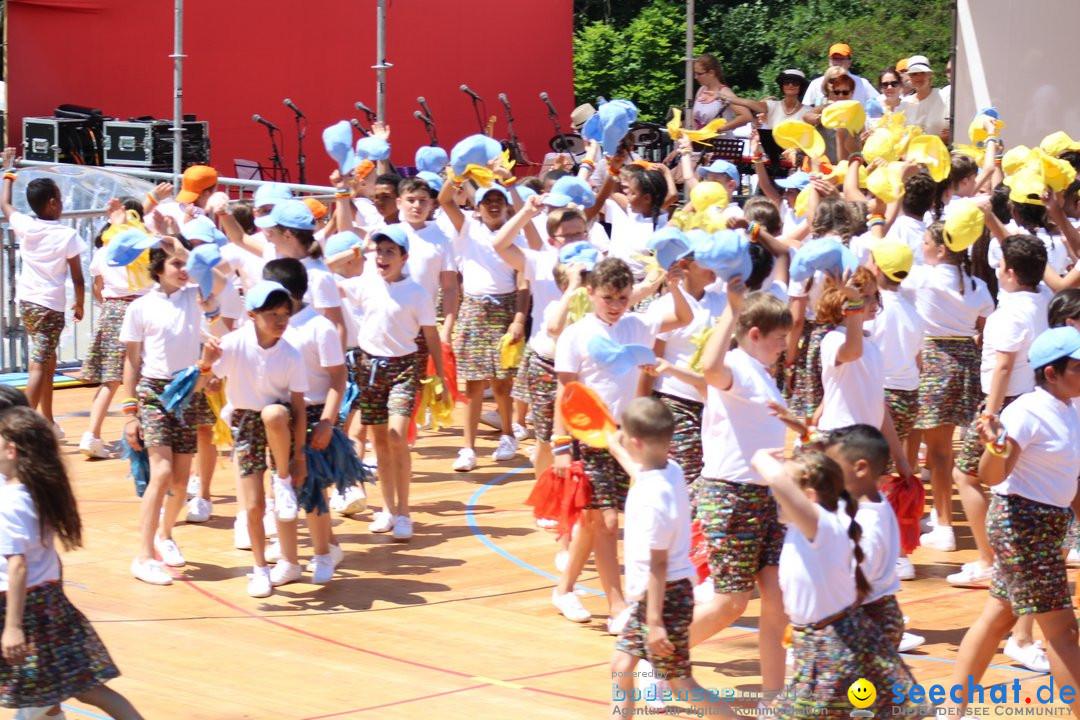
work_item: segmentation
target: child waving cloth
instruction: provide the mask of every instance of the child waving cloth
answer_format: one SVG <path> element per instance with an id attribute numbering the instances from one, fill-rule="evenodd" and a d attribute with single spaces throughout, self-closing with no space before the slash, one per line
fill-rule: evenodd
<path id="1" fill-rule="evenodd" d="M 76 501 L 49 421 L 27 407 L 9 407 L 0 414 L 0 472 L 6 480 L 0 487 L 0 616 L 3 626 L 0 666 L 0 707 L 23 708 L 17 718 L 63 717 L 46 714 L 56 705 L 72 697 L 99 708 L 114 718 L 137 719 L 142 717 L 124 697 L 104 684 L 120 674 L 88 619 L 66 598 L 61 581 L 61 562 L 53 541 L 58 538 L 67 551 L 82 545 L 82 528 Z"/>

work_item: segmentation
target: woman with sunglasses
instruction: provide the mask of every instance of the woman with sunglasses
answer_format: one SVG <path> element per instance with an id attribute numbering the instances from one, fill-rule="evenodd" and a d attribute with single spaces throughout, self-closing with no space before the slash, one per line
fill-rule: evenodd
<path id="1" fill-rule="evenodd" d="M 878 85 L 880 92 L 878 100 L 884 112 L 888 113 L 897 111 L 902 99 L 902 79 L 895 67 L 889 67 L 879 73 L 879 81 Z"/>
<path id="2" fill-rule="evenodd" d="M 780 89 L 781 99 L 750 100 L 738 97 L 730 88 L 724 87 L 720 92 L 720 97 L 732 105 L 746 108 L 755 115 L 766 115 L 760 128 L 768 129 L 786 121 L 802 120 L 804 115 L 810 108 L 802 103 L 800 99 L 808 84 L 804 73 L 798 69 L 793 68 L 782 71 L 777 77 L 776 82 Z"/>
<path id="3" fill-rule="evenodd" d="M 721 117 L 727 122 L 718 136 L 722 137 L 733 137 L 733 129 L 752 121 L 752 116 L 749 110 L 742 106 L 736 105 L 724 99 L 722 95 L 725 90 L 730 92 L 730 88 L 726 85 L 720 63 L 713 55 L 704 54 L 695 59 L 693 69 L 694 79 L 699 85 L 693 108 L 693 129 L 700 129 L 716 118 Z"/>
<path id="4" fill-rule="evenodd" d="M 833 66 L 826 71 L 822 85 L 825 95 L 823 103 L 817 107 L 807 111 L 802 119 L 808 123 L 819 126 L 819 130 L 825 142 L 826 155 L 831 162 L 835 163 L 841 158 L 846 158 L 851 153 L 860 149 L 858 138 L 837 130 L 820 126 L 820 119 L 824 107 L 835 102 L 853 100 L 856 85 L 854 79 L 843 67 Z"/>

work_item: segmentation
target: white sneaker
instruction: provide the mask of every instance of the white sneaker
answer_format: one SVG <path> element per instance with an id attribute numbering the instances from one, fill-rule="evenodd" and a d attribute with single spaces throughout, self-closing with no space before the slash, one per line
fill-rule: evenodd
<path id="1" fill-rule="evenodd" d="M 344 515 L 360 513 L 367 508 L 367 499 L 365 491 L 361 485 L 355 485 L 348 488 L 342 497 L 343 503 L 343 507 L 339 512 Z"/>
<path id="2" fill-rule="evenodd" d="M 899 557 L 896 562 L 896 573 L 899 580 L 914 580 L 916 576 L 915 568 L 909 557 Z"/>
<path id="3" fill-rule="evenodd" d="M 152 585 L 171 585 L 173 581 L 172 578 L 161 563 L 155 560 L 150 560 L 140 563 L 138 559 L 132 560 L 131 571 L 135 578 Z"/>
<path id="4" fill-rule="evenodd" d="M 281 549 L 279 540 L 275 540 L 264 547 L 264 558 L 268 564 L 279 562 L 282 558 Z"/>
<path id="5" fill-rule="evenodd" d="M 83 433 L 79 446 L 79 451 L 84 455 L 91 458 L 104 459 L 110 458 L 110 453 L 103 440 L 94 436 L 88 431 Z"/>
<path id="6" fill-rule="evenodd" d="M 513 459 L 519 446 L 518 440 L 513 435 L 502 435 L 497 448 L 492 455 L 492 459 L 496 461 L 507 461 Z"/>
<path id="7" fill-rule="evenodd" d="M 207 522 L 211 516 L 213 507 L 211 502 L 200 497 L 195 497 L 190 499 L 187 505 L 186 523 L 200 523 Z"/>
<path id="8" fill-rule="evenodd" d="M 932 549 L 950 552 L 956 550 L 954 531 L 951 526 L 935 526 L 932 530 L 920 536 L 920 542 L 922 546 Z"/>
<path id="9" fill-rule="evenodd" d="M 163 564 L 170 567 L 182 567 L 187 564 L 176 543 L 171 539 L 164 539 L 155 537 L 153 545 L 155 549 L 160 556 Z"/>
<path id="10" fill-rule="evenodd" d="M 475 451 L 469 448 L 463 448 L 459 450 L 458 456 L 452 466 L 453 470 L 459 472 L 469 472 L 475 469 L 477 463 Z"/>
<path id="11" fill-rule="evenodd" d="M 513 436 L 519 441 L 536 437 L 533 429 L 516 423 L 512 423 L 512 428 Z"/>
<path id="12" fill-rule="evenodd" d="M 47 714 L 56 706 L 48 705 L 50 706 L 29 707 L 19 708 L 16 712 L 13 720 L 66 720 L 67 716 L 62 710 L 58 713 L 54 715 Z"/>
<path id="13" fill-rule="evenodd" d="M 916 635 L 912 633 L 904 632 L 898 647 L 898 652 L 906 652 L 920 646 L 925 643 L 925 638 L 922 636 Z"/>
<path id="14" fill-rule="evenodd" d="M 564 550 L 557 552 L 554 563 L 555 567 L 560 574 L 564 572 L 569 562 L 569 552 Z"/>
<path id="15" fill-rule="evenodd" d="M 591 614 L 581 603 L 576 594 L 572 592 L 560 595 L 555 587 L 552 594 L 552 602 L 564 617 L 572 622 L 585 623 L 591 620 Z"/>
<path id="16" fill-rule="evenodd" d="M 272 593 L 272 587 L 270 575 L 270 568 L 267 566 L 255 566 L 249 577 L 247 588 L 248 595 L 255 598 L 262 598 L 269 597 Z"/>
<path id="17" fill-rule="evenodd" d="M 298 581 L 302 578 L 302 571 L 300 566 L 289 562 L 283 559 L 278 559 L 270 571 L 269 576 L 271 585 L 275 587 Z"/>
<path id="18" fill-rule="evenodd" d="M 667 706 L 663 695 L 668 688 L 668 682 L 657 677 L 654 669 L 648 661 L 642 659 L 635 668 L 635 673 L 639 679 L 639 688 L 641 692 L 641 697 L 649 707 L 655 710 L 662 710 Z"/>
<path id="19" fill-rule="evenodd" d="M 53 430 L 56 437 L 58 441 L 64 440 L 66 436 L 64 429 L 57 423 L 53 421 Z"/>
<path id="20" fill-rule="evenodd" d="M 410 540 L 413 535 L 413 524 L 411 518 L 406 516 L 397 516 L 393 522 L 392 536 L 394 540 L 401 542 Z"/>
<path id="21" fill-rule="evenodd" d="M 936 511 L 935 509 L 931 508 L 929 516 L 920 520 L 920 528 L 925 532 L 929 532 L 938 525 Z"/>
<path id="22" fill-rule="evenodd" d="M 280 478 L 275 476 L 272 481 L 273 490 L 275 501 L 277 519 L 284 521 L 291 521 L 296 520 L 298 513 L 298 506 L 296 493 L 289 478 Z"/>
<path id="23" fill-rule="evenodd" d="M 618 636 L 628 623 L 632 613 L 635 609 L 635 603 L 630 603 L 614 617 L 609 617 L 607 624 L 607 630 L 609 634 Z"/>
<path id="24" fill-rule="evenodd" d="M 1041 640 L 1022 647 L 1015 641 L 1014 637 L 1010 635 L 1003 652 L 1008 657 L 1035 672 L 1046 673 L 1050 672 L 1050 665 L 1045 650 L 1043 650 Z"/>
<path id="25" fill-rule="evenodd" d="M 263 518 L 264 537 L 268 538 L 277 536 L 277 516 L 273 505 L 268 502 Z"/>
<path id="26" fill-rule="evenodd" d="M 328 555 L 332 563 L 333 568 L 339 567 L 344 558 L 344 553 L 339 545 L 331 544 L 330 543 Z M 307 572 L 312 573 L 314 572 L 315 566 L 314 558 L 319 556 L 313 556 L 306 566 Z"/>
<path id="27" fill-rule="evenodd" d="M 247 550 L 251 550 L 251 544 L 247 520 L 246 511 L 238 511 L 234 523 L 234 546 L 236 549 Z"/>
<path id="28" fill-rule="evenodd" d="M 978 561 L 973 561 L 962 565 L 961 570 L 946 577 L 947 582 L 953 585 L 974 585 L 985 586 L 989 585 L 993 578 L 993 565 L 987 566 Z"/>
<path id="29" fill-rule="evenodd" d="M 374 533 L 384 533 L 389 532 L 394 529 L 394 516 L 387 511 L 375 512 L 373 521 L 369 525 L 369 532 Z"/>
<path id="30" fill-rule="evenodd" d="M 1080 553 L 1074 548 L 1069 550 L 1066 559 L 1066 564 L 1073 567 L 1080 566 Z"/>
<path id="31" fill-rule="evenodd" d="M 703 604 L 712 600 L 715 595 L 715 588 L 713 578 L 710 576 L 694 587 L 694 598 L 695 604 Z"/>
<path id="32" fill-rule="evenodd" d="M 312 582 L 315 584 L 327 584 L 332 580 L 335 568 L 331 557 L 328 553 L 327 555 L 315 555 L 312 561 Z"/>
<path id="33" fill-rule="evenodd" d="M 189 476 L 186 491 L 187 498 L 193 498 L 200 495 L 201 491 L 201 481 L 200 477 L 196 475 Z"/>
<path id="34" fill-rule="evenodd" d="M 497 410 L 489 410 L 482 413 L 480 417 L 479 422 L 490 427 L 501 430 L 502 428 L 502 424 L 501 419 Z"/>

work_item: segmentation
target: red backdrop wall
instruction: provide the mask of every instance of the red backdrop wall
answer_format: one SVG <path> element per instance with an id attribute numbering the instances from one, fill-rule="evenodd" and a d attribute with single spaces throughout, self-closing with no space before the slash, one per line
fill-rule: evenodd
<path id="1" fill-rule="evenodd" d="M 352 107 L 359 100 L 375 110 L 376 0 L 186 0 L 185 11 L 184 111 L 210 122 L 212 163 L 225 175 L 232 175 L 234 157 L 265 162 L 270 152 L 266 131 L 250 119 L 256 112 L 281 127 L 286 137 L 282 154 L 296 181 L 296 145 L 292 113 L 281 104 L 287 96 L 309 116 L 309 127 L 304 146 L 308 161 L 308 182 L 323 184 L 333 166 L 322 147 L 321 130 L 338 120 L 363 116 Z M 416 147 L 428 141 L 421 122 L 413 117 L 417 96 L 424 96 L 436 120 L 440 145 L 446 147 L 479 129 L 469 99 L 457 88 L 465 82 L 485 99 L 489 115 L 497 115 L 494 136 L 506 137 L 505 115 L 496 95 L 505 91 L 513 106 L 517 132 L 532 160 L 540 163 L 553 130 L 538 93 L 548 91 L 566 129 L 573 106 L 572 69 L 572 0 L 390 0 L 387 13 L 387 59 L 395 66 L 387 72 L 387 109 L 394 163 L 411 166 Z M 141 115 L 172 117 L 173 2 L 164 0 L 8 0 L 8 42 L 9 141 L 20 143 L 23 116 L 48 115 L 60 103 L 90 105 L 120 119 Z"/>

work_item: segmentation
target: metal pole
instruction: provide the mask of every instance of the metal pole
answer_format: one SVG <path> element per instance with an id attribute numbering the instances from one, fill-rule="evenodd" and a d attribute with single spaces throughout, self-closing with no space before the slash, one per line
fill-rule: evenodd
<path id="1" fill-rule="evenodd" d="M 386 70 L 388 66 L 386 62 L 386 0 L 378 0 L 377 5 L 377 64 L 375 68 L 377 72 L 377 117 L 380 122 L 385 122 L 386 112 Z"/>
<path id="2" fill-rule="evenodd" d="M 685 108 L 692 108 L 693 88 L 694 31 L 695 11 L 695 5 L 694 0 L 687 0 L 686 7 L 686 54 L 685 77 L 684 104 Z M 687 116 L 687 120 L 691 119 Z"/>
<path id="3" fill-rule="evenodd" d="M 174 61 L 173 96 L 173 113 L 174 117 L 173 134 L 173 185 L 179 188 L 180 180 L 183 169 L 183 112 L 182 108 L 183 90 L 183 77 L 182 62 L 184 57 L 183 50 L 183 0 L 174 0 L 174 52 L 170 56 Z"/>

